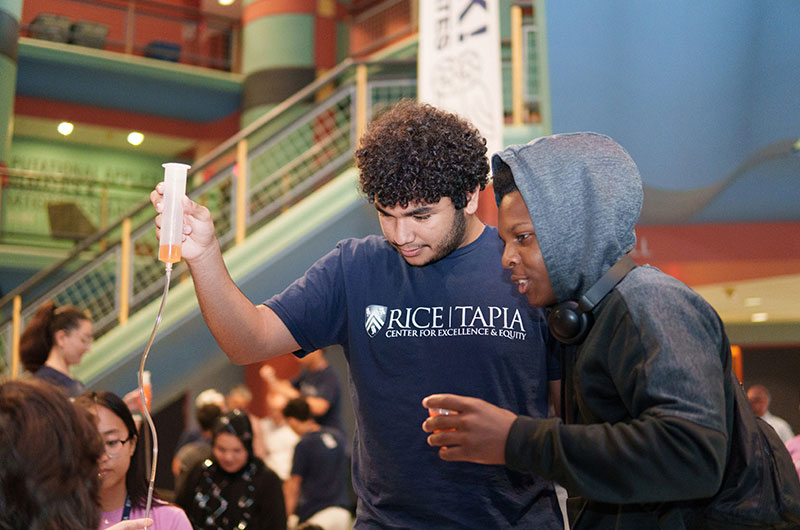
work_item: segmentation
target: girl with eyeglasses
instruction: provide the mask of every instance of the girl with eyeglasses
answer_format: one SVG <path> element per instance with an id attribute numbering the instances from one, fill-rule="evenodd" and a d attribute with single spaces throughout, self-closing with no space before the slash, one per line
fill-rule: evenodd
<path id="1" fill-rule="evenodd" d="M 93 336 L 92 323 L 87 313 L 72 305 L 68 305 L 57 307 L 53 301 L 47 301 L 38 308 L 23 332 L 20 342 L 20 356 L 24 367 L 36 377 L 47 381 L 64 389 L 70 398 L 75 398 L 86 390 L 85 385 L 70 376 L 70 367 L 79 363 L 82 357 L 91 347 Z"/>
<path id="2" fill-rule="evenodd" d="M 74 403 L 86 409 L 94 415 L 97 426 L 104 443 L 104 453 L 99 460 L 99 474 L 101 479 L 100 502 L 102 512 L 99 530 L 104 530 L 121 521 L 144 517 L 146 508 L 148 485 L 144 443 L 138 435 L 136 425 L 129 409 L 121 398 L 109 391 L 84 393 Z M 193 530 L 185 513 L 178 507 L 154 497 L 149 517 L 154 521 L 153 530 Z"/>
<path id="3" fill-rule="evenodd" d="M 97 502 L 100 485 L 98 474 L 98 460 L 104 449 L 92 417 L 85 410 L 74 407 L 62 390 L 35 378 L 18 380 L 0 382 L 0 528 L 12 530 L 85 530 L 97 527 L 100 517 L 100 509 Z M 141 530 L 148 521 L 141 519 L 132 519 L 112 526 L 109 530 Z"/>

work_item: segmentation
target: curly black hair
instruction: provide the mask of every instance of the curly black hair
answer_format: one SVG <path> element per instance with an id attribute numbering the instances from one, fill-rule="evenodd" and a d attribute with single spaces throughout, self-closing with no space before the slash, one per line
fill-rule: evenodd
<path id="1" fill-rule="evenodd" d="M 392 207 L 399 205 L 404 208 L 411 202 L 437 203 L 442 197 L 450 197 L 456 209 L 463 209 L 467 203 L 466 195 L 478 186 L 483 190 L 488 182 L 489 165 L 486 155 L 486 141 L 474 126 L 462 118 L 429 105 L 405 99 L 370 123 L 355 154 L 360 176 L 360 187 L 372 204 L 376 200 L 383 206 Z"/>

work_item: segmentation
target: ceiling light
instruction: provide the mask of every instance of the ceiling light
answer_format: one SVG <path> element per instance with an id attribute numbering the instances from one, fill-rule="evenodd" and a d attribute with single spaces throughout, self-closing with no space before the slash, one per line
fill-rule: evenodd
<path id="1" fill-rule="evenodd" d="M 218 3 L 223 6 L 228 6 L 234 3 L 235 0 L 218 0 Z"/>
<path id="2" fill-rule="evenodd" d="M 66 136 L 72 133 L 74 128 L 73 124 L 65 121 L 58 124 L 57 129 L 58 132 L 63 135 Z"/>
<path id="3" fill-rule="evenodd" d="M 751 322 L 764 322 L 768 321 L 768 313 L 764 312 L 760 312 L 762 313 L 753 313 L 751 316 Z"/>
<path id="4" fill-rule="evenodd" d="M 144 139 L 144 135 L 139 132 L 131 132 L 127 137 L 127 141 L 132 145 L 137 146 L 142 143 Z"/>
<path id="5" fill-rule="evenodd" d="M 747 307 L 753 307 L 760 306 L 762 303 L 762 299 L 759 297 L 749 297 L 744 299 L 744 306 Z"/>

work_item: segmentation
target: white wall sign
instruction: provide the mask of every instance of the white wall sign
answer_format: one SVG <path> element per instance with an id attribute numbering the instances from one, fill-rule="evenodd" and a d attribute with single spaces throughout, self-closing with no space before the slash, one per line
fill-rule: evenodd
<path id="1" fill-rule="evenodd" d="M 419 10 L 418 100 L 422 101 L 457 114 L 471 121 L 486 138 L 489 156 L 503 148 L 502 141 L 503 111 L 502 104 L 500 56 L 499 13 L 498 0 L 420 0 Z"/>

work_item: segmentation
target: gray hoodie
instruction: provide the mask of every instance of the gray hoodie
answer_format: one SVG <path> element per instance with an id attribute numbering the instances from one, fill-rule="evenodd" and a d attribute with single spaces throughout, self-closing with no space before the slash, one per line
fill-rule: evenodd
<path id="1" fill-rule="evenodd" d="M 641 179 L 637 167 L 626 151 L 611 138 L 597 133 L 586 132 L 554 135 L 537 139 L 528 144 L 510 146 L 492 158 L 493 169 L 497 170 L 500 159 L 508 165 L 514 175 L 526 175 L 515 180 L 529 211 L 557 301 L 576 300 L 590 288 L 620 257 L 634 248 L 636 240 L 634 228 L 640 214 L 643 196 Z"/>
<path id="2" fill-rule="evenodd" d="M 694 529 L 706 502 L 720 487 L 731 440 L 733 409 L 733 387 L 730 375 L 730 348 L 721 322 L 711 306 L 684 284 L 650 266 L 640 266 L 631 271 L 594 309 L 594 324 L 572 359 L 563 361 L 565 391 L 571 424 L 565 424 L 558 418 L 537 419 L 520 416 L 513 424 L 506 443 L 507 466 L 536 472 L 565 486 L 570 493 L 586 499 L 571 525 L 575 529 Z M 527 145 L 507 148 L 492 159 L 496 171 L 504 161 L 510 168 L 530 214 L 557 301 L 577 300 L 623 255 L 635 247 L 634 227 L 642 206 L 642 187 L 638 170 L 626 151 L 610 138 L 594 133 L 576 133 L 540 138 Z"/>

